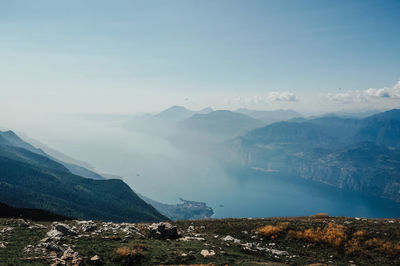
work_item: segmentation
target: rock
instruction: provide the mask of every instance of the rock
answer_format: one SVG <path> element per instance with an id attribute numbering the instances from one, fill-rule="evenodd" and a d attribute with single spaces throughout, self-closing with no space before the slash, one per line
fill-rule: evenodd
<path id="1" fill-rule="evenodd" d="M 31 226 L 28 227 L 31 229 L 47 229 L 47 227 L 41 224 L 35 224 Z"/>
<path id="2" fill-rule="evenodd" d="M 74 259 L 71 261 L 72 266 L 79 266 L 83 265 L 83 259 L 79 257 Z"/>
<path id="3" fill-rule="evenodd" d="M 223 238 L 221 239 L 224 241 L 233 241 L 234 239 L 232 236 L 228 235 Z"/>
<path id="4" fill-rule="evenodd" d="M 77 233 L 71 229 L 68 225 L 61 223 L 53 223 L 52 228 L 60 232 L 64 235 L 69 235 L 73 236 L 78 234 Z"/>
<path id="5" fill-rule="evenodd" d="M 1 242 L 0 243 L 0 248 L 6 248 L 6 247 L 5 243 Z"/>
<path id="6" fill-rule="evenodd" d="M 179 239 L 182 241 L 188 241 L 192 240 L 205 241 L 205 238 L 201 237 L 193 237 L 187 236 Z"/>
<path id="7" fill-rule="evenodd" d="M 210 250 L 210 251 L 203 249 L 205 250 L 201 250 L 200 254 L 204 257 L 214 256 L 215 254 L 214 250 Z"/>
<path id="8" fill-rule="evenodd" d="M 148 227 L 149 236 L 154 238 L 165 239 L 177 239 L 181 237 L 178 233 L 177 227 L 165 222 L 161 222 L 159 223 L 154 223 Z"/>
<path id="9" fill-rule="evenodd" d="M 64 250 L 56 244 L 51 242 L 49 243 L 40 243 L 39 246 L 43 247 L 50 251 L 59 252 L 63 252 Z"/>
<path id="10" fill-rule="evenodd" d="M 96 255 L 92 257 L 91 256 L 90 261 L 95 264 L 99 264 L 102 263 L 102 260 L 100 256 Z"/>
<path id="11" fill-rule="evenodd" d="M 52 224 L 52 228 L 51 230 L 47 232 L 46 236 L 49 238 L 54 239 L 59 239 L 64 237 L 65 236 L 74 236 L 78 234 L 67 225 L 62 223 L 56 223 L 56 222 Z"/>
<path id="12" fill-rule="evenodd" d="M 64 236 L 63 233 L 57 230 L 53 229 L 52 229 L 46 233 L 47 238 L 53 239 L 58 238 L 60 238 Z"/>
<path id="13" fill-rule="evenodd" d="M 276 256 L 289 256 L 289 253 L 286 251 L 279 250 L 275 249 L 260 247 L 260 244 L 258 243 L 252 242 L 254 243 L 248 243 L 242 244 L 242 249 L 246 251 L 257 252 L 266 252 Z"/>
<path id="14" fill-rule="evenodd" d="M 190 225 L 187 230 L 188 233 L 195 231 L 195 229 L 193 225 Z"/>
<path id="15" fill-rule="evenodd" d="M 41 238 L 40 242 L 45 243 L 45 242 L 49 242 L 51 239 L 48 237 L 46 237 L 42 239 Z"/>
<path id="16" fill-rule="evenodd" d="M 228 235 L 223 238 L 221 239 L 224 241 L 232 241 L 237 244 L 240 244 L 241 241 L 238 239 L 231 237 L 233 236 Z"/>
<path id="17" fill-rule="evenodd" d="M 29 222 L 24 220 L 25 219 L 18 219 L 19 226 L 22 227 L 29 227 Z"/>
<path id="18" fill-rule="evenodd" d="M 14 231 L 13 227 L 4 227 L 4 228 L 0 230 L 0 234 L 4 234 L 12 231 L 13 229 Z"/>
<path id="19" fill-rule="evenodd" d="M 60 258 L 61 260 L 68 261 L 72 261 L 78 259 L 79 259 L 78 254 L 78 253 L 74 251 L 71 247 L 68 247 L 64 252 L 62 256 Z"/>
<path id="20" fill-rule="evenodd" d="M 81 228 L 82 231 L 85 232 L 92 232 L 96 230 L 97 229 L 97 225 L 94 223 L 86 223 L 88 224 L 83 224 Z"/>

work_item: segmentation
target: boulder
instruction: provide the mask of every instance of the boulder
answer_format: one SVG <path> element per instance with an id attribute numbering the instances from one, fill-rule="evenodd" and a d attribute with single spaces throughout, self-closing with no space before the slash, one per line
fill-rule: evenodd
<path id="1" fill-rule="evenodd" d="M 96 230 L 97 229 L 97 225 L 94 223 L 85 223 L 87 224 L 83 224 L 81 228 L 82 231 L 85 232 L 92 232 Z"/>
<path id="2" fill-rule="evenodd" d="M 63 252 L 64 251 L 61 247 L 54 243 L 50 242 L 51 243 L 46 242 L 44 243 L 39 244 L 40 246 L 45 248 L 49 251 L 59 252 Z"/>
<path id="3" fill-rule="evenodd" d="M 58 238 L 60 238 L 64 236 L 63 233 L 57 230 L 53 229 L 52 229 L 46 233 L 47 238 L 53 239 Z"/>
<path id="4" fill-rule="evenodd" d="M 165 222 L 161 222 L 159 223 L 155 223 L 151 224 L 148 228 L 149 236 L 154 238 L 163 239 L 177 239 L 181 237 L 178 233 L 177 227 Z"/>
<path id="5" fill-rule="evenodd" d="M 102 260 L 100 256 L 96 255 L 90 258 L 90 262 L 93 264 L 98 264 L 96 265 L 101 264 L 102 264 Z"/>
<path id="6" fill-rule="evenodd" d="M 71 247 L 68 247 L 64 252 L 60 259 L 67 261 L 71 261 L 78 258 L 78 253 L 74 251 Z"/>
<path id="7" fill-rule="evenodd" d="M 190 225 L 187 230 L 188 233 L 195 231 L 195 229 L 193 225 Z"/>
<path id="8" fill-rule="evenodd" d="M 58 223 L 56 222 L 52 224 L 52 228 L 51 230 L 47 232 L 46 236 L 51 239 L 61 239 L 65 237 L 66 236 L 74 236 L 78 234 L 67 225 L 62 223 Z"/>
<path id="9" fill-rule="evenodd" d="M 214 250 L 210 250 L 210 251 L 204 249 L 202 250 L 201 250 L 200 254 L 204 257 L 214 256 L 216 254 Z"/>
<path id="10" fill-rule="evenodd" d="M 224 241 L 232 241 L 237 244 L 240 244 L 241 241 L 240 240 L 233 237 L 229 235 L 228 235 L 223 238 L 221 239 Z"/>
<path id="11" fill-rule="evenodd" d="M 62 233 L 62 234 L 66 236 L 70 235 L 73 236 L 78 234 L 70 228 L 67 224 L 59 223 L 58 224 L 57 222 L 52 224 L 52 228 Z"/>
<path id="12" fill-rule="evenodd" d="M 30 224 L 29 221 L 27 221 L 23 219 L 19 219 L 17 220 L 18 222 L 20 227 L 29 227 Z"/>

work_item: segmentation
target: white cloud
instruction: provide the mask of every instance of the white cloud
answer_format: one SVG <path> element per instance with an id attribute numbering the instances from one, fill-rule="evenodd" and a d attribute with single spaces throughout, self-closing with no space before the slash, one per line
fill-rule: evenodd
<path id="1" fill-rule="evenodd" d="M 267 104 L 273 102 L 293 102 L 298 101 L 298 99 L 294 93 L 286 92 L 270 92 L 268 93 L 263 95 L 243 96 L 237 95 L 232 98 L 228 99 L 225 99 L 224 102 L 229 105 L 240 105 L 244 106 L 248 105 Z"/>
<path id="2" fill-rule="evenodd" d="M 400 81 L 392 87 L 390 88 L 386 87 L 378 89 L 374 88 L 370 88 L 366 90 L 365 89 L 365 94 L 372 97 L 387 98 L 392 98 L 399 99 L 400 97 Z"/>
<path id="3" fill-rule="evenodd" d="M 363 95 L 360 91 L 347 91 L 349 92 L 337 93 L 328 93 L 326 96 L 327 99 L 331 101 L 337 102 L 348 103 L 361 102 L 366 101 L 365 97 Z"/>
<path id="4" fill-rule="evenodd" d="M 341 93 L 329 93 L 324 96 L 331 101 L 346 103 L 363 102 L 368 102 L 381 99 L 381 100 L 388 99 L 400 99 L 400 80 L 393 87 L 375 88 L 371 88 L 364 90 L 359 90 L 349 91 Z"/>
<path id="5" fill-rule="evenodd" d="M 267 100 L 272 101 L 296 101 L 298 100 L 295 94 L 290 92 L 270 92 L 267 97 Z"/>

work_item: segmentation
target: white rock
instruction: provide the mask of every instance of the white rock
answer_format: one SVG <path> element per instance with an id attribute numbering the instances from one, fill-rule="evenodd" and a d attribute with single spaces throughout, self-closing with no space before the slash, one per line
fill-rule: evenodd
<path id="1" fill-rule="evenodd" d="M 46 236 L 49 238 L 59 238 L 64 236 L 63 233 L 62 233 L 59 231 L 55 229 L 51 229 L 51 230 L 47 232 Z"/>
<path id="2" fill-rule="evenodd" d="M 241 242 L 240 240 L 233 237 L 229 235 L 228 235 L 223 238 L 221 239 L 224 241 L 231 241 L 235 243 L 236 244 L 240 244 Z"/>
<path id="3" fill-rule="evenodd" d="M 178 239 L 181 241 L 188 241 L 192 240 L 205 241 L 205 238 L 201 237 L 193 237 L 188 236 Z"/>
<path id="4" fill-rule="evenodd" d="M 195 231 L 195 229 L 193 225 L 190 225 L 187 230 L 187 232 L 190 232 L 188 233 Z"/>
<path id="5" fill-rule="evenodd" d="M 215 251 L 214 250 L 210 250 L 210 251 L 203 249 L 205 250 L 201 250 L 200 254 L 204 257 L 214 256 L 215 255 Z"/>
<path id="6" fill-rule="evenodd" d="M 224 241 L 232 241 L 236 238 L 231 237 L 233 236 L 228 235 L 223 238 L 221 239 Z"/>

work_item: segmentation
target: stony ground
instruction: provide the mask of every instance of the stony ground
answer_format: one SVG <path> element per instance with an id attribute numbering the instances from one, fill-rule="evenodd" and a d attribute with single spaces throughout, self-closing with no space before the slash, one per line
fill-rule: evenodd
<path id="1" fill-rule="evenodd" d="M 373 219 L 334 217 L 322 215 L 311 217 L 250 219 L 237 219 L 180 221 L 169 224 L 123 224 L 87 221 L 45 222 L 37 222 L 14 219 L 0 219 L 0 265 L 188 265 L 195 264 L 218 265 L 391 265 L 400 265 L 400 219 Z"/>

